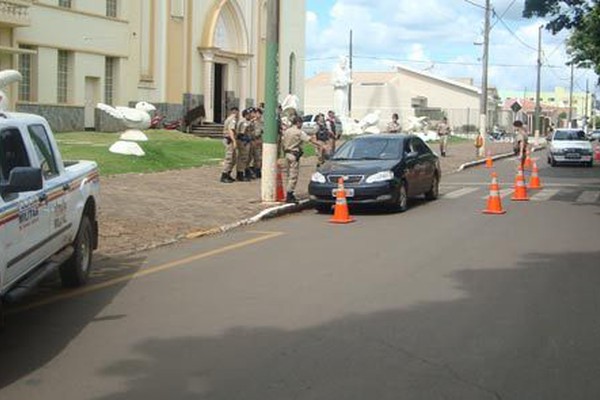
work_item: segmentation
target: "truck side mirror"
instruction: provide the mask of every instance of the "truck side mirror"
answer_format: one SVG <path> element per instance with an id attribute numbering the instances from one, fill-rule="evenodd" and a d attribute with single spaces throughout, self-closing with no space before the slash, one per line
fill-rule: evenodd
<path id="1" fill-rule="evenodd" d="M 7 183 L 0 183 L 0 194 L 6 194 L 41 190 L 43 187 L 43 178 L 41 169 L 32 167 L 16 167 L 11 170 L 8 181 Z"/>

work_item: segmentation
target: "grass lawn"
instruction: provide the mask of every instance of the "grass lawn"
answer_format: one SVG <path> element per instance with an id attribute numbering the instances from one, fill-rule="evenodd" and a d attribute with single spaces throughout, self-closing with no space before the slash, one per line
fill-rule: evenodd
<path id="1" fill-rule="evenodd" d="M 219 163 L 225 154 L 221 140 L 199 138 L 191 135 L 169 130 L 153 130 L 146 132 L 150 141 L 138 143 L 146 153 L 145 157 L 127 156 L 110 153 L 108 150 L 111 145 L 119 139 L 120 134 L 116 133 L 86 132 L 60 133 L 55 135 L 64 160 L 92 160 L 97 162 L 103 175 L 110 175 L 126 173 L 141 173 L 190 168 Z M 305 148 L 307 156 L 314 155 L 314 150 L 308 144 Z"/>

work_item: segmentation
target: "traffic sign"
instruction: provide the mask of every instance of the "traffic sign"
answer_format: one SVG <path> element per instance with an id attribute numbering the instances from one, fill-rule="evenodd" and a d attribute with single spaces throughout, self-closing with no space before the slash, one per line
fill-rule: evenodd
<path id="1" fill-rule="evenodd" d="M 512 111 L 516 113 L 520 111 L 522 108 L 521 104 L 516 100 L 515 100 L 510 107 L 512 110 Z"/>

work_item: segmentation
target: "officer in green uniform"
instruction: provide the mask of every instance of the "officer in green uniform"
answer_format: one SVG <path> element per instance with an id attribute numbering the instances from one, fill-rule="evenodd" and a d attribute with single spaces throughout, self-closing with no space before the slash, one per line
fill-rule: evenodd
<path id="1" fill-rule="evenodd" d="M 252 172 L 256 178 L 261 178 L 262 160 L 262 150 L 263 142 L 262 138 L 264 129 L 263 114 L 262 110 L 258 108 L 253 109 L 254 113 L 254 132 L 253 139 L 251 143 L 250 156 L 250 166 Z"/>
<path id="2" fill-rule="evenodd" d="M 238 124 L 237 129 L 237 181 L 249 181 L 253 178 L 249 168 L 250 148 L 254 130 L 254 125 L 252 120 L 253 116 L 252 109 L 245 109 L 242 113 L 242 118 Z"/>
<path id="3" fill-rule="evenodd" d="M 223 141 L 225 148 L 225 156 L 222 174 L 220 181 L 223 183 L 231 183 L 235 180 L 231 177 L 231 173 L 237 161 L 237 151 L 236 132 L 239 115 L 239 109 L 233 106 L 228 117 L 224 122 Z"/>
<path id="4" fill-rule="evenodd" d="M 286 202 L 291 203 L 297 202 L 294 192 L 297 184 L 299 174 L 300 160 L 303 154 L 303 144 L 309 142 L 319 148 L 321 147 L 317 139 L 308 135 L 301 130 L 302 124 L 302 118 L 297 116 L 292 119 L 292 126 L 283 133 L 282 142 L 282 146 L 284 154 L 287 173 L 286 198 Z"/>

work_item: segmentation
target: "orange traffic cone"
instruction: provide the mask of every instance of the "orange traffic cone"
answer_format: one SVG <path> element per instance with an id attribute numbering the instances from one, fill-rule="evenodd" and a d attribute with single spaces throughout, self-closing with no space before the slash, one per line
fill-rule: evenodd
<path id="1" fill-rule="evenodd" d="M 355 221 L 349 214 L 343 178 L 339 178 L 338 183 L 338 187 L 336 195 L 336 202 L 334 210 L 334 214 L 329 222 L 339 224 L 345 224 L 350 223 Z"/>
<path id="2" fill-rule="evenodd" d="M 507 212 L 502 208 L 499 185 L 497 181 L 497 175 L 494 171 L 492 174 L 492 182 L 490 188 L 490 192 L 487 203 L 487 208 L 483 212 L 484 214 L 501 215 Z"/>
<path id="3" fill-rule="evenodd" d="M 491 152 L 488 152 L 486 160 L 486 168 L 490 169 L 493 168 L 493 160 L 491 154 Z"/>
<path id="4" fill-rule="evenodd" d="M 514 201 L 528 201 L 530 200 L 527 193 L 527 190 L 523 173 L 523 169 L 519 166 L 519 169 L 516 178 L 515 187 L 515 191 L 513 196 L 511 200 Z"/>
<path id="5" fill-rule="evenodd" d="M 536 161 L 534 159 L 533 164 L 533 169 L 529 184 L 528 183 L 528 188 L 531 189 L 540 189 L 543 187 L 539 176 L 539 172 Z"/>
<path id="6" fill-rule="evenodd" d="M 524 168 L 529 170 L 532 169 L 532 164 L 531 153 L 529 149 L 527 149 L 525 162 L 524 163 Z"/>
<path id="7" fill-rule="evenodd" d="M 285 191 L 283 185 L 283 174 L 281 165 L 277 162 L 276 181 L 276 202 L 285 202 L 286 200 L 286 196 Z"/>
<path id="8" fill-rule="evenodd" d="M 600 145 L 596 145 L 595 150 L 594 160 L 596 161 L 600 161 Z"/>

